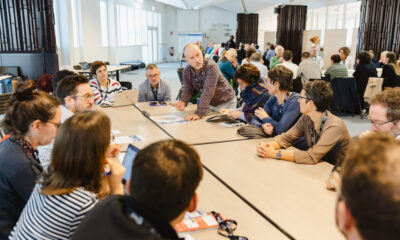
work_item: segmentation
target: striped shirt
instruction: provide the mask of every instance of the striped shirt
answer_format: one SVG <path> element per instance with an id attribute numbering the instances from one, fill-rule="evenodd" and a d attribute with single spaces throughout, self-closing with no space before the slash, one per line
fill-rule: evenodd
<path id="1" fill-rule="evenodd" d="M 299 66 L 296 76 L 301 76 L 302 78 L 303 83 L 308 82 L 310 78 L 311 79 L 321 79 L 321 71 L 319 63 L 315 61 L 313 61 L 309 58 L 300 63 Z"/>
<path id="2" fill-rule="evenodd" d="M 348 74 L 348 70 L 345 65 L 338 63 L 336 63 L 330 66 L 329 66 L 325 73 L 326 78 L 327 77 L 330 77 L 330 79 L 339 78 L 345 78 L 349 77 Z"/>
<path id="3" fill-rule="evenodd" d="M 112 105 L 114 102 L 115 97 L 115 93 L 118 92 L 122 91 L 121 84 L 117 81 L 112 79 L 108 79 L 109 83 L 107 88 L 100 86 L 100 85 L 97 79 L 92 79 L 89 81 L 89 85 L 91 86 L 93 94 L 94 94 L 94 101 L 96 105 Z"/>
<path id="4" fill-rule="evenodd" d="M 34 189 L 31 196 L 22 213 L 9 238 L 10 240 L 15 239 L 70 239 L 75 230 L 80 223 L 89 211 L 95 206 L 98 201 L 97 195 L 82 188 L 78 188 L 69 194 L 57 195 L 47 195 L 41 194 L 41 185 L 37 184 Z"/>

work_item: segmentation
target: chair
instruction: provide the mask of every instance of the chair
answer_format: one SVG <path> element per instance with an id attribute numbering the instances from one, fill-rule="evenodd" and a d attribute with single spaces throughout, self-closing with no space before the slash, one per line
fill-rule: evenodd
<path id="1" fill-rule="evenodd" d="M 293 92 L 300 93 L 302 89 L 302 81 L 301 77 L 297 77 L 296 79 L 293 79 Z"/>
<path id="2" fill-rule="evenodd" d="M 351 78 L 335 78 L 331 80 L 331 84 L 333 92 L 334 97 L 333 102 L 333 111 L 337 111 L 347 113 L 351 113 L 353 117 L 355 114 L 360 114 L 360 117 L 363 118 L 362 114 L 361 107 L 360 99 L 358 94 L 356 82 L 354 78 L 350 77 Z"/>
<path id="3" fill-rule="evenodd" d="M 123 90 L 128 90 L 132 89 L 132 83 L 130 82 L 125 81 L 121 81 L 120 84 Z"/>
<path id="4" fill-rule="evenodd" d="M 6 112 L 8 108 L 7 104 L 13 93 L 11 92 L 8 93 L 0 94 L 0 114 L 4 114 Z"/>
<path id="5" fill-rule="evenodd" d="M 371 99 L 382 91 L 383 78 L 370 77 L 368 80 L 368 82 L 365 91 L 363 95 L 364 99 L 364 101 L 370 103 Z"/>
<path id="6" fill-rule="evenodd" d="M 107 61 L 103 63 L 105 63 L 105 65 L 110 65 L 110 62 Z"/>
<path id="7" fill-rule="evenodd" d="M 79 65 L 75 65 L 72 67 L 76 70 L 80 70 L 83 68 Z"/>
<path id="8" fill-rule="evenodd" d="M 182 68 L 178 68 L 177 71 L 178 76 L 181 84 L 181 86 L 183 86 L 183 82 L 182 73 L 184 69 L 185 68 L 180 67 Z M 182 92 L 182 87 L 181 87 L 177 96 L 176 100 L 179 100 L 180 97 Z"/>

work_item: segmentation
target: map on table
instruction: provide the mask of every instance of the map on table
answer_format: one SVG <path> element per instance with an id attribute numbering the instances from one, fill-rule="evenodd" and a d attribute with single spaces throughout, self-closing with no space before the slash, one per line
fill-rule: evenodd
<path id="1" fill-rule="evenodd" d="M 162 125 L 166 125 L 179 124 L 189 122 L 185 120 L 184 119 L 184 118 L 180 116 L 172 115 L 162 115 L 158 116 L 151 116 L 150 118 L 156 122 L 162 124 Z"/>

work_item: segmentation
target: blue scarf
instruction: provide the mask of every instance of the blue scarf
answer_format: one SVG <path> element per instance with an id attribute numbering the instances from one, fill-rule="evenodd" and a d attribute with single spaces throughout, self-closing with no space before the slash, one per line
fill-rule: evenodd
<path id="1" fill-rule="evenodd" d="M 267 88 L 267 84 L 265 80 L 261 78 L 259 80 L 251 84 L 244 89 L 240 94 L 241 98 L 243 99 L 244 105 L 242 109 L 243 112 L 247 121 L 250 122 L 254 117 L 254 111 L 259 107 L 264 107 L 265 104 L 270 97 L 270 95 Z"/>

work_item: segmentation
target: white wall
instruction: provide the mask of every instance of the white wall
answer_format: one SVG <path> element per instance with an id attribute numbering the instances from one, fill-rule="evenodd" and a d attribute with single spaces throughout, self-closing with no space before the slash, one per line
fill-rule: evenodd
<path id="1" fill-rule="evenodd" d="M 256 12 L 257 13 L 259 14 L 258 35 L 258 43 L 260 47 L 260 49 L 264 51 L 266 46 L 265 47 L 266 42 L 271 41 L 266 39 L 265 38 L 265 32 L 275 32 L 276 34 L 277 26 L 277 14 L 274 14 L 274 10 L 275 6 L 271 7 L 270 7 L 262 9 Z M 272 41 L 270 42 L 276 42 L 274 41 L 276 40 Z"/>
<path id="2" fill-rule="evenodd" d="M 232 35 L 236 36 L 237 22 L 237 17 L 236 13 L 224 10 L 220 8 L 214 7 L 208 7 L 200 10 L 200 31 L 204 33 L 206 37 L 203 37 L 203 46 L 206 46 L 210 42 L 214 42 L 217 44 L 228 41 L 231 34 Z"/>

